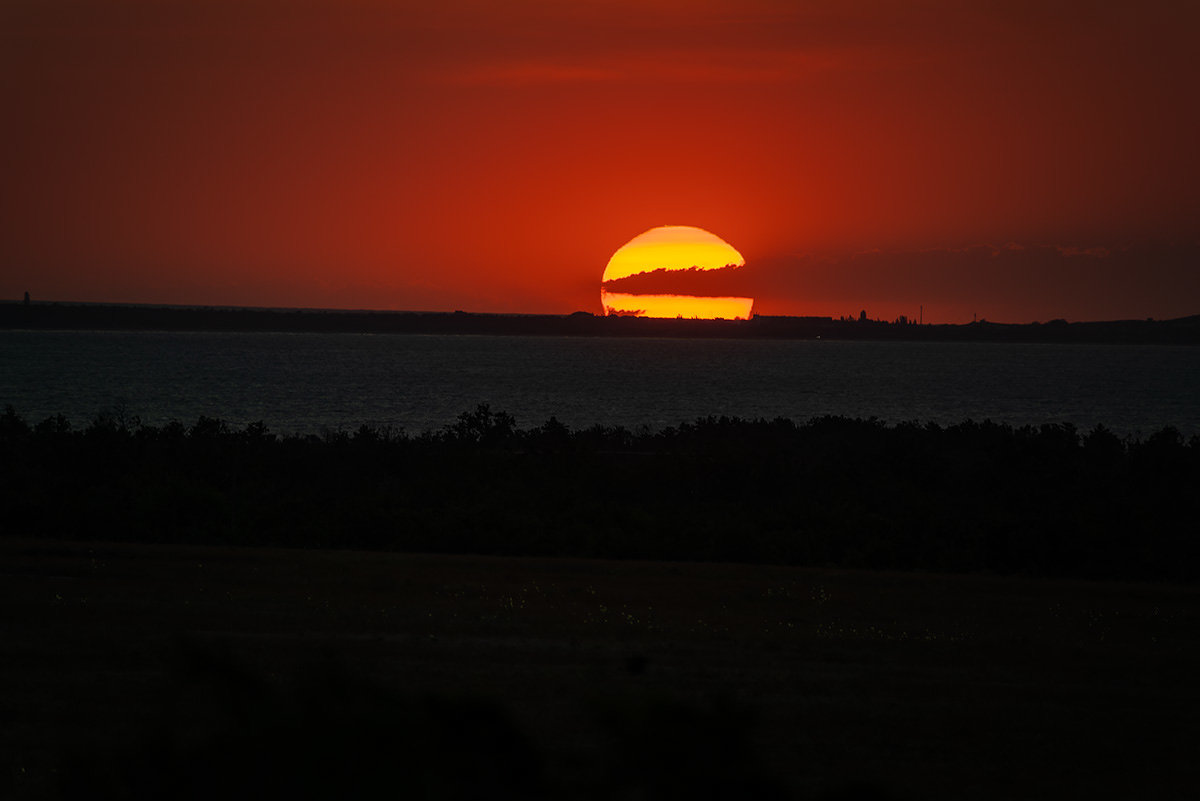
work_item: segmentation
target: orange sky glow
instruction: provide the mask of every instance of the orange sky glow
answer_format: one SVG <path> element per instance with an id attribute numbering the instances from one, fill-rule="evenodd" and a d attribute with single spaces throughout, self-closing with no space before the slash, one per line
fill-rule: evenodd
<path id="1" fill-rule="evenodd" d="M 0 298 L 198 304 L 549 313 L 602 312 L 598 291 L 609 257 L 638 233 L 670 223 L 713 231 L 745 257 L 743 268 L 684 275 L 685 288 L 665 287 L 663 275 L 623 276 L 612 294 L 749 298 L 758 314 L 916 316 L 936 322 L 1169 317 L 1200 313 L 1200 81 L 1200 5 L 1159 0 L 962 3 L 955 0 L 808 2 L 801 0 L 648 0 L 384 2 L 380 0 L 60 0 L 10 0 L 0 7 Z"/>

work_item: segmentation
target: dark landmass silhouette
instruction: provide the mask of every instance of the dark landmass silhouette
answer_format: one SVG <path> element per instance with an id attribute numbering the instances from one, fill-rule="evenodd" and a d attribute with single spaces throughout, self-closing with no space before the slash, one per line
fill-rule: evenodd
<path id="1" fill-rule="evenodd" d="M 0 690 L 0 796 L 13 798 L 414 797 L 429 799 L 949 799 L 1186 797 L 1196 786 L 1195 674 L 1200 670 L 1200 538 L 1200 441 L 1167 428 L 1141 440 L 1058 425 L 1019 428 L 969 421 L 947 427 L 825 417 L 804 422 L 707 418 L 658 431 L 602 427 L 572 430 L 552 419 L 530 430 L 483 404 L 440 431 L 414 436 L 366 427 L 318 436 L 276 436 L 259 423 L 238 429 L 212 418 L 152 428 L 124 415 L 102 415 L 78 428 L 60 416 L 29 425 L 10 408 L 0 415 L 0 542 L 5 614 Z"/>
<path id="2" fill-rule="evenodd" d="M 510 416 L 482 405 L 443 430 L 415 436 L 363 427 L 354 432 L 278 437 L 258 423 L 239 430 L 211 417 L 157 428 L 103 415 L 79 430 L 60 416 L 30 426 L 10 408 L 0 417 L 0 503 L 8 529 L 33 537 L 201 544 L 352 548 L 421 552 L 765 563 L 824 567 L 1193 582 L 1200 578 L 1200 540 L 1192 532 L 1200 510 L 1200 436 L 1187 441 L 1171 427 L 1139 440 L 1121 439 L 1100 426 L 1084 435 L 1068 424 L 1022 427 L 968 421 L 948 427 L 829 417 L 804 422 L 708 418 L 657 431 L 601 426 L 573 431 L 555 420 L 523 431 Z"/>
<path id="3" fill-rule="evenodd" d="M 945 341 L 1148 343 L 1200 344 L 1200 315 L 1164 320 L 1131 320 L 1074 322 L 1058 319 L 1043 323 L 1013 324 L 982 320 L 967 324 L 918 324 L 903 317 L 893 321 L 815 317 L 756 316 L 749 320 L 648 319 L 625 316 L 603 316 L 582 312 L 565 315 L 526 315 L 455 312 L 403 312 L 127 305 L 0 302 L 0 329 L 323 332 L 648 337 Z"/>

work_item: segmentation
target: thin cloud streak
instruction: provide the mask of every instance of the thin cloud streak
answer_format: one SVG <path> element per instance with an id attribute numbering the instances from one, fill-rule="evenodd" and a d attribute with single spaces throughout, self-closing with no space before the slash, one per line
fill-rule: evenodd
<path id="1" fill-rule="evenodd" d="M 931 55 L 906 52 L 902 48 L 827 47 L 798 51 L 765 52 L 753 50 L 681 50 L 617 56 L 597 54 L 571 60 L 553 57 L 538 59 L 500 59 L 436 71 L 435 76 L 448 84 L 466 86 L 503 87 L 568 84 L 642 82 L 705 84 L 771 84 L 809 80 L 823 74 L 840 71 L 866 72 L 931 61 Z"/>

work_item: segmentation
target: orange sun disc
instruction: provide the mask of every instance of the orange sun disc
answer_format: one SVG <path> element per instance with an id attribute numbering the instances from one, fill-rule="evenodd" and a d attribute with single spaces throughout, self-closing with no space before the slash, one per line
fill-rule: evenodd
<path id="1" fill-rule="evenodd" d="M 659 294 L 635 294 L 607 291 L 604 283 L 658 270 L 668 271 L 737 269 L 746 262 L 739 252 L 719 237 L 700 228 L 689 226 L 663 226 L 648 230 L 631 240 L 615 252 L 608 262 L 602 278 L 601 303 L 605 313 L 657 317 L 749 319 L 753 304 L 752 298 Z"/>

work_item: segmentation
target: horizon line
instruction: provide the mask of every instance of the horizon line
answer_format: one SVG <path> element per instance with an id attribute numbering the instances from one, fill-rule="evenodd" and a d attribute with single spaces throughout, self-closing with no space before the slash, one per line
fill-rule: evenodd
<path id="1" fill-rule="evenodd" d="M 201 304 L 113 301 L 46 300 L 0 299 L 0 305 L 13 306 L 54 306 L 140 308 L 178 310 L 240 311 L 267 312 L 294 312 L 318 314 L 375 314 L 470 315 L 500 317 L 524 317 L 566 318 L 586 314 L 592 318 L 627 317 L 632 315 L 596 313 L 582 309 L 566 312 L 551 313 L 541 312 L 504 312 L 463 310 L 350 308 L 291 306 L 248 306 L 229 304 Z M 1171 318 L 1138 317 L 1079 320 L 1070 320 L 1059 317 L 1043 321 L 1013 322 L 1000 321 L 981 317 L 968 323 L 940 322 L 920 323 L 905 316 L 907 324 L 923 327 L 943 326 L 998 325 L 1010 326 L 1043 325 L 1061 322 L 1068 324 L 1109 324 L 1138 322 L 1166 323 L 1200 318 L 1199 312 Z M 860 323 L 860 319 L 829 315 L 765 315 L 753 312 L 748 319 L 725 319 L 685 318 L 684 322 L 730 322 L 745 323 L 757 319 L 826 320 L 832 322 Z M 866 322 L 892 324 L 896 321 L 867 317 Z M 639 318 L 671 321 L 677 318 Z"/>

